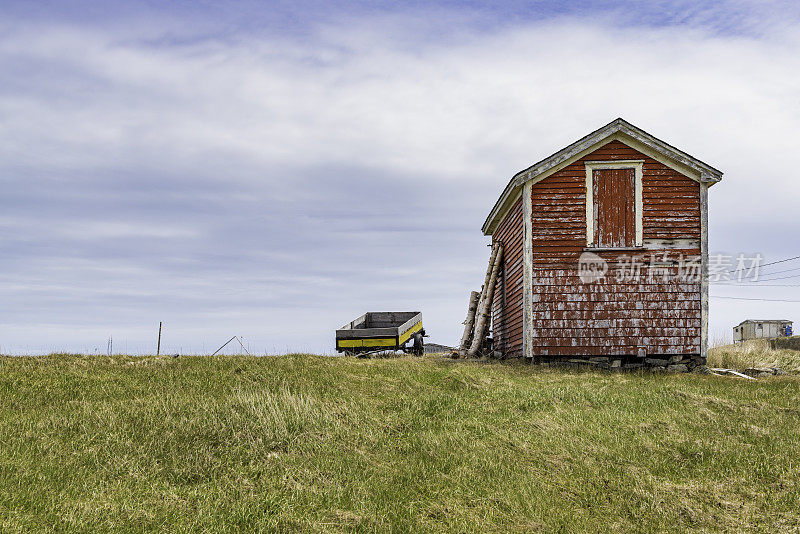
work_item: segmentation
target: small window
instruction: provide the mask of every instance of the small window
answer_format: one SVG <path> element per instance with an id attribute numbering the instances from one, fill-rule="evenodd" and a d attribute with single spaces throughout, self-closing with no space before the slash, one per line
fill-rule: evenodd
<path id="1" fill-rule="evenodd" d="M 758 329 L 763 329 L 763 327 L 762 323 L 758 323 L 757 326 Z"/>
<path id="2" fill-rule="evenodd" d="M 626 160 L 586 162 L 586 226 L 587 246 L 595 248 L 628 248 L 642 246 L 643 241 L 642 216 L 642 187 L 643 161 Z"/>
<path id="3" fill-rule="evenodd" d="M 635 243 L 635 173 L 632 167 L 622 169 L 597 169 L 593 171 L 594 225 L 595 243 L 597 247 L 612 248 L 632 247 Z"/>

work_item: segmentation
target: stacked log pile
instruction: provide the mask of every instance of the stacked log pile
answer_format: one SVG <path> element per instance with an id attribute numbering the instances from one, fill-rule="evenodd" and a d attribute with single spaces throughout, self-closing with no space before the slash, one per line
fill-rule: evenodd
<path id="1" fill-rule="evenodd" d="M 474 329 L 475 318 L 480 299 L 481 292 L 476 291 L 472 291 L 470 295 L 470 299 L 468 307 L 468 311 L 466 319 L 463 323 L 465 326 L 459 347 L 459 351 L 466 352 L 471 345 Z"/>
<path id="2" fill-rule="evenodd" d="M 493 243 L 484 283 L 480 293 L 473 291 L 471 294 L 465 326 L 458 352 L 460 356 L 477 357 L 480 353 L 490 324 L 492 303 L 500 267 L 502 265 L 503 247 L 502 243 Z"/>

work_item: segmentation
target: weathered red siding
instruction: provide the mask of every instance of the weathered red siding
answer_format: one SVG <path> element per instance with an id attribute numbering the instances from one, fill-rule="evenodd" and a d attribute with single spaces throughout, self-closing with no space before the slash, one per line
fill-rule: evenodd
<path id="1" fill-rule="evenodd" d="M 495 291 L 492 309 L 493 336 L 495 348 L 507 356 L 514 357 L 522 355 L 523 321 L 523 247 L 524 226 L 522 203 L 521 198 L 515 204 L 493 235 L 493 242 L 502 242 L 504 249 L 502 268 Z"/>
<path id="2" fill-rule="evenodd" d="M 643 236 L 645 241 L 659 239 L 682 239 L 697 240 L 681 250 L 654 249 L 638 252 L 649 259 L 651 253 L 662 255 L 666 253 L 673 264 L 657 267 L 675 274 L 678 268 L 673 261 L 682 255 L 700 255 L 699 242 L 701 234 L 699 184 L 689 178 L 618 141 L 611 141 L 583 158 L 533 185 L 531 194 L 533 287 L 532 292 L 533 312 L 530 319 L 533 330 L 531 356 L 635 354 L 642 350 L 649 354 L 692 354 L 700 352 L 701 292 L 699 280 L 683 283 L 675 281 L 664 282 L 658 277 L 648 278 L 655 270 L 647 267 L 638 280 L 617 280 L 612 277 L 588 284 L 578 279 L 577 262 L 586 245 L 585 178 L 585 162 L 608 160 L 643 160 Z M 596 253 L 608 262 L 613 271 L 634 252 L 602 251 Z M 507 317 L 513 312 L 508 308 L 504 313 Z"/>

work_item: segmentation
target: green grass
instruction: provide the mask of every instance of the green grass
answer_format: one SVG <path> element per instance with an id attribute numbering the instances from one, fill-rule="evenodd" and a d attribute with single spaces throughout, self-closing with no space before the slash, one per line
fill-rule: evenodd
<path id="1" fill-rule="evenodd" d="M 793 375 L 748 381 L 730 377 L 546 370 L 527 365 L 452 362 L 431 357 L 376 360 L 293 355 L 282 357 L 100 357 L 0 358 L 0 528 L 3 532 L 63 530 L 186 531 L 531 531 L 785 531 L 800 526 L 800 377 Z"/>

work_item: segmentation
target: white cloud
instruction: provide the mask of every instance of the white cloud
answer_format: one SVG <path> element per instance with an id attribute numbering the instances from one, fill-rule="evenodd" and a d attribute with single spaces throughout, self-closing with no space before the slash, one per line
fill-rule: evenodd
<path id="1" fill-rule="evenodd" d="M 142 221 L 128 222 L 111 222 L 99 220 L 93 221 L 68 221 L 51 230 L 64 238 L 76 240 L 121 239 L 134 237 L 139 238 L 177 239 L 185 239 L 197 237 L 199 232 L 193 229 L 174 227 L 167 227 Z"/>
<path id="2" fill-rule="evenodd" d="M 798 230 L 793 215 L 800 186 L 792 172 L 800 110 L 800 26 L 779 23 L 761 37 L 723 34 L 698 27 L 615 27 L 606 20 L 564 19 L 448 35 L 444 41 L 417 36 L 408 17 L 384 17 L 322 27 L 309 39 L 246 34 L 234 40 L 205 39 L 168 47 L 96 29 L 48 25 L 7 28 L 0 41 L 0 68 L 14 78 L 0 90 L 0 182 L 7 192 L 4 219 L 23 231 L 0 242 L 5 250 L 26 261 L 13 276 L 23 288 L 28 275 L 60 277 L 49 292 L 37 292 L 28 304 L 48 326 L 46 345 L 57 344 L 60 295 L 86 283 L 79 269 L 66 274 L 48 270 L 52 257 L 80 257 L 100 265 L 122 255 L 131 266 L 147 265 L 166 281 L 160 298 L 137 304 L 139 312 L 157 316 L 165 308 L 180 319 L 185 295 L 198 290 L 185 279 L 200 279 L 204 288 L 231 284 L 242 294 L 263 292 L 236 322 L 266 345 L 327 347 L 332 328 L 371 307 L 403 306 L 424 309 L 429 330 L 439 342 L 455 341 L 468 291 L 479 284 L 486 254 L 478 228 L 511 175 L 619 115 L 726 172 L 726 180 L 712 190 L 712 248 L 731 252 L 759 250 L 777 256 L 793 255 L 785 237 Z M 714 328 L 721 332 L 754 306 L 713 303 Z M 222 310 L 234 317 L 242 298 L 210 291 Z M 225 321 L 192 315 L 186 333 L 202 324 L 207 333 Z M 313 343 L 287 334 L 298 320 L 311 325 Z M 146 282 L 122 270 L 117 281 L 133 291 Z M 288 313 L 270 308 L 279 294 L 301 309 Z M 258 285 L 266 277 L 292 287 L 288 294 Z M 3 345 L 24 346 L 22 329 Z M 79 243 L 88 235 L 105 245 L 95 249 Z M 15 321 L 6 310 L 0 318 L 6 325 Z M 96 315 L 101 303 L 82 311 Z"/>

